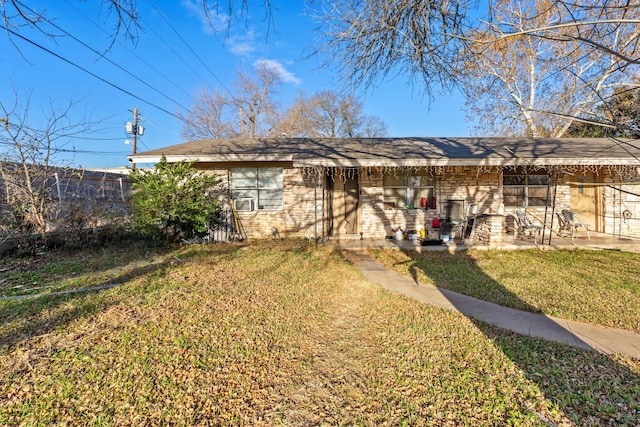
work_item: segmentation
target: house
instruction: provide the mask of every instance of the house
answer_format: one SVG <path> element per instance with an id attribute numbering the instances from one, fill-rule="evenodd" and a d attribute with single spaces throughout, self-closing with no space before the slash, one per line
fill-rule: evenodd
<path id="1" fill-rule="evenodd" d="M 506 234 L 514 231 L 515 211 L 522 207 L 549 227 L 557 227 L 556 213 L 565 208 L 574 209 L 595 232 L 640 236 L 640 141 L 608 138 L 589 139 L 499 138 L 417 138 L 275 138 L 204 140 L 194 141 L 131 155 L 129 160 L 138 164 L 158 162 L 163 154 L 169 162 L 184 160 L 194 162 L 196 167 L 220 175 L 228 186 L 233 204 L 249 237 L 268 237 L 276 230 L 280 235 L 339 238 L 384 238 L 393 234 L 394 229 L 432 231 L 433 219 L 438 217 L 445 226 L 472 216 L 476 224 L 473 239 L 481 243 L 497 247 L 504 243 Z"/>

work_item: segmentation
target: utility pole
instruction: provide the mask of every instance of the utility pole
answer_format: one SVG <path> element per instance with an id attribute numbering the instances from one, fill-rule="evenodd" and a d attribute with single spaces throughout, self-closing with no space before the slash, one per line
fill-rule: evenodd
<path id="1" fill-rule="evenodd" d="M 132 153 L 134 156 L 137 152 L 137 138 L 138 114 L 138 110 L 137 106 L 135 106 L 133 112 L 133 127 L 132 148 Z M 135 169 L 135 163 L 134 162 L 131 169 Z"/>
<path id="2" fill-rule="evenodd" d="M 138 125 L 138 109 L 136 105 L 133 110 L 133 122 L 127 122 L 126 126 L 126 130 L 127 134 L 132 134 L 132 153 L 134 156 L 137 152 L 137 135 L 144 135 L 144 129 L 142 125 Z M 132 169 L 136 169 L 136 164 L 132 162 Z"/>

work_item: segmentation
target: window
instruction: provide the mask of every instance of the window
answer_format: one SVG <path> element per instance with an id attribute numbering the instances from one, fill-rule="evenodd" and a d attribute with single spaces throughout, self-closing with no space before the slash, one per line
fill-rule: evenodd
<path id="1" fill-rule="evenodd" d="M 384 198 L 384 204 L 385 208 L 406 208 L 411 209 L 431 206 L 434 192 L 434 178 L 425 171 L 420 170 L 416 172 L 412 171 L 399 172 L 399 174 L 387 173 L 383 176 Z"/>
<path id="2" fill-rule="evenodd" d="M 239 168 L 231 169 L 231 196 L 236 203 L 240 210 L 279 210 L 283 208 L 283 168 Z"/>
<path id="3" fill-rule="evenodd" d="M 518 168 L 515 170 L 503 170 L 503 194 L 505 206 L 522 207 L 526 207 L 545 206 L 547 201 L 547 191 L 549 180 L 549 176 L 542 171 L 533 172 L 524 168 Z"/>

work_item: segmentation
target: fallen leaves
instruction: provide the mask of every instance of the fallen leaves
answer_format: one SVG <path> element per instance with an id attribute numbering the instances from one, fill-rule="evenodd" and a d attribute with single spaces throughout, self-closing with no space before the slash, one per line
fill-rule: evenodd
<path id="1" fill-rule="evenodd" d="M 640 258 L 637 254 L 621 252 L 576 250 L 542 251 L 537 249 L 512 251 L 484 250 L 471 250 L 453 254 L 442 252 L 429 251 L 421 253 L 386 250 L 372 251 L 377 259 L 388 267 L 422 282 L 513 308 L 534 312 L 539 312 L 566 319 L 640 332 L 640 311 L 636 309 L 640 304 Z"/>
<path id="2" fill-rule="evenodd" d="M 545 346 L 536 341 L 478 325 L 459 315 L 419 304 L 386 292 L 367 282 L 330 247 L 312 249 L 303 241 L 258 242 L 242 248 L 232 245 L 189 246 L 167 256 L 181 260 L 133 275 L 121 288 L 109 290 L 96 300 L 83 296 L 74 297 L 75 314 L 40 338 L 28 337 L 0 352 L 0 424 L 191 425 L 484 425 L 542 425 L 601 420 L 606 423 L 638 416 L 639 363 L 625 359 L 612 360 L 593 353 Z M 38 312 L 26 311 L 18 322 L 53 322 L 61 305 L 58 301 Z M 568 399 L 560 383 L 569 377 L 574 381 Z M 578 406 L 571 403 L 590 396 L 595 404 Z M 589 388 L 595 375 L 601 379 L 597 388 Z M 600 385 L 606 382 L 612 385 L 609 391 Z M 82 310 L 91 301 L 92 310 Z"/>

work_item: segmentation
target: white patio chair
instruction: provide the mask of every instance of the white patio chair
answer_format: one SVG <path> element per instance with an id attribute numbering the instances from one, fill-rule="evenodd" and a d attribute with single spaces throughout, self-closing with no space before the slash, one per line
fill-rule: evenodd
<path id="1" fill-rule="evenodd" d="M 571 233 L 568 224 L 561 212 L 556 212 L 558 223 L 557 233 L 556 234 L 560 237 L 562 237 L 563 233 L 567 233 L 569 236 Z"/>
<path id="2" fill-rule="evenodd" d="M 535 224 L 527 214 L 525 210 L 521 209 L 517 209 L 516 214 L 518 222 L 518 235 L 524 234 L 527 232 L 534 237 L 534 243 L 537 244 L 537 235 L 541 235 L 543 227 L 539 224 Z"/>
<path id="3" fill-rule="evenodd" d="M 582 227 L 585 228 L 588 240 L 590 240 L 590 224 L 584 223 L 580 218 L 576 212 L 569 209 L 562 209 L 562 215 L 565 221 L 565 227 L 570 231 L 571 237 L 572 242 L 576 234 L 578 228 Z"/>

